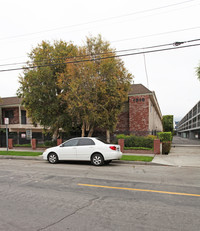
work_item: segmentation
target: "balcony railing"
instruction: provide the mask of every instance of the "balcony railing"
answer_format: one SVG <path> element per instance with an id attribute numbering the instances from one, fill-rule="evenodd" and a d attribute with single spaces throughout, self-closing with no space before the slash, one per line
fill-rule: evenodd
<path id="1" fill-rule="evenodd" d="M 9 124 L 13 124 L 11 125 L 18 124 L 31 125 L 32 123 L 31 119 L 24 116 L 18 117 L 20 116 L 16 117 L 9 118 Z M 0 123 L 1 125 L 5 125 L 4 119 L 6 118 L 4 117 L 2 117 Z"/>

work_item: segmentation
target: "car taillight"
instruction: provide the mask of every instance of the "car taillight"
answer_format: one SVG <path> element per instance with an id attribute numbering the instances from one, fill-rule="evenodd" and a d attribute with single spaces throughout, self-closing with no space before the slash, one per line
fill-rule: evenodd
<path id="1" fill-rule="evenodd" d="M 110 146 L 109 148 L 115 151 L 117 150 L 116 146 Z"/>

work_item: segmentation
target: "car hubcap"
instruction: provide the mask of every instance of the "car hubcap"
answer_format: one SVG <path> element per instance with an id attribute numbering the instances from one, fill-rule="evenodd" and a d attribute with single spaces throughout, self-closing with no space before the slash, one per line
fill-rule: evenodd
<path id="1" fill-rule="evenodd" d="M 101 158 L 98 156 L 94 156 L 94 157 L 93 161 L 95 165 L 100 165 L 101 163 Z"/>
<path id="2" fill-rule="evenodd" d="M 54 155 L 50 155 L 49 160 L 51 163 L 57 162 L 56 161 L 56 156 Z"/>

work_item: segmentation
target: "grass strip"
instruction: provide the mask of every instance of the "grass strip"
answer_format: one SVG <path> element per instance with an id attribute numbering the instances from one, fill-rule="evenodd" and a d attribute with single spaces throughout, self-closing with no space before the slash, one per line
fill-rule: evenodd
<path id="1" fill-rule="evenodd" d="M 153 159 L 153 157 L 147 156 L 141 156 L 127 155 L 123 155 L 121 159 L 121 160 L 130 161 L 138 161 L 151 162 Z"/>
<path id="2" fill-rule="evenodd" d="M 0 155 L 5 155 L 20 156 L 38 156 L 42 154 L 42 152 L 31 152 L 17 151 L 7 151 L 9 152 L 5 151 L 0 151 Z"/>

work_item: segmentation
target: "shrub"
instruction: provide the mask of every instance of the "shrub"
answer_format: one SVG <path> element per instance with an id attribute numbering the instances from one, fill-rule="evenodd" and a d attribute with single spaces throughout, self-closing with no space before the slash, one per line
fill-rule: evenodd
<path id="1" fill-rule="evenodd" d="M 150 138 L 154 140 L 155 139 L 157 139 L 157 136 L 153 135 L 148 135 L 147 138 Z"/>
<path id="2" fill-rule="evenodd" d="M 55 141 L 45 141 L 44 144 L 46 147 L 50 147 L 57 146 L 57 142 Z"/>
<path id="3" fill-rule="evenodd" d="M 169 153 L 171 148 L 172 134 L 171 132 L 161 132 L 159 133 L 158 134 L 158 138 L 161 140 L 162 144 L 162 154 L 167 154 Z"/>
<path id="4" fill-rule="evenodd" d="M 31 147 L 31 144 L 14 144 L 14 147 Z"/>
<path id="5" fill-rule="evenodd" d="M 120 134 L 116 136 L 117 140 L 120 139 L 125 139 L 127 136 L 123 134 Z"/>
<path id="6" fill-rule="evenodd" d="M 128 136 L 121 134 L 122 135 L 117 135 L 117 139 L 124 139 L 124 146 L 127 147 L 140 147 L 151 148 L 152 150 L 153 146 L 153 139 L 148 137 L 144 137 L 136 136 L 132 135 Z"/>
<path id="7" fill-rule="evenodd" d="M 172 133 L 170 132 L 160 132 L 159 134 L 158 132 L 158 138 L 162 141 L 160 142 L 168 141 L 172 141 Z"/>
<path id="8" fill-rule="evenodd" d="M 170 152 L 171 146 L 171 142 L 163 142 L 162 145 L 162 154 L 168 154 Z"/>

